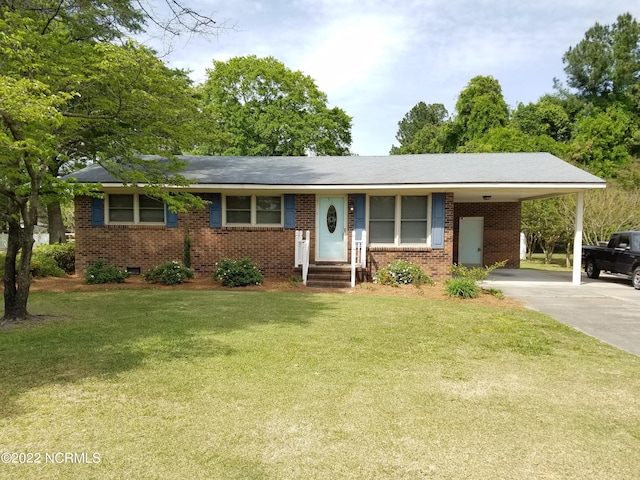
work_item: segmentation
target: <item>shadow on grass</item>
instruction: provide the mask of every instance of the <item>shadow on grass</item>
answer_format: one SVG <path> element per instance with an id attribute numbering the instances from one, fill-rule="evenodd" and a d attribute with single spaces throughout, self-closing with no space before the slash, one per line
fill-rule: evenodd
<path id="1" fill-rule="evenodd" d="M 7 417 L 21 414 L 21 408 L 16 400 L 25 392 L 48 385 L 75 382 L 91 377 L 111 377 L 139 367 L 148 362 L 167 362 L 178 359 L 185 360 L 235 354 L 237 348 L 229 345 L 221 338 L 223 333 L 273 324 L 285 327 L 305 327 L 309 319 L 332 307 L 322 296 L 263 292 L 216 292 L 210 291 L 123 290 L 85 293 L 32 293 L 29 310 L 34 314 L 53 316 L 43 322 L 14 325 L 0 333 L 0 401 L 3 406 L 0 416 Z"/>

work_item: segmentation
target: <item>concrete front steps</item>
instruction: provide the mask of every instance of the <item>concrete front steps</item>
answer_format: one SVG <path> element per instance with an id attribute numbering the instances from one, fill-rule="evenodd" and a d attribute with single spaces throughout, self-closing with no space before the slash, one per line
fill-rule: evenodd
<path id="1" fill-rule="evenodd" d="M 309 265 L 307 280 L 307 287 L 316 288 L 351 288 L 351 266 L 340 264 L 319 264 L 317 265 Z M 356 270 L 356 283 L 363 282 L 363 270 L 359 266 Z"/>

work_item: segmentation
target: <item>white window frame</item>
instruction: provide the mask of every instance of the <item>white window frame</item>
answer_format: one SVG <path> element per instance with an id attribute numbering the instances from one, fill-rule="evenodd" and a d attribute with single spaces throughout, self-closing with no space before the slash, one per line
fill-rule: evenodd
<path id="1" fill-rule="evenodd" d="M 131 193 L 122 193 L 118 192 L 105 195 L 105 224 L 112 225 L 166 225 L 166 205 L 163 201 L 163 222 L 152 222 L 140 221 L 140 205 L 139 200 L 140 196 L 146 196 L 145 194 Z M 110 205 L 109 203 L 111 195 L 133 195 L 133 222 L 111 221 L 110 216 Z"/>
<path id="2" fill-rule="evenodd" d="M 395 197 L 394 234 L 394 243 L 378 243 L 372 242 L 369 236 L 369 246 L 378 247 L 431 247 L 432 239 L 432 199 L 431 194 L 425 193 L 406 193 L 388 194 L 383 193 L 367 196 L 367 231 L 371 232 L 369 225 L 371 212 L 370 203 L 371 197 Z M 415 196 L 422 196 L 426 197 L 427 203 L 427 222 L 426 243 L 401 243 L 401 230 L 402 222 L 401 213 L 402 197 L 412 197 Z"/>
<path id="3" fill-rule="evenodd" d="M 284 196 L 275 194 L 273 195 L 265 194 L 257 195 L 253 194 L 249 195 L 248 194 L 226 195 L 226 194 L 222 196 L 222 225 L 230 227 L 284 227 Z M 227 198 L 241 196 L 251 197 L 251 219 L 250 223 L 231 223 L 227 222 Z M 280 223 L 257 223 L 257 197 L 280 197 Z"/>

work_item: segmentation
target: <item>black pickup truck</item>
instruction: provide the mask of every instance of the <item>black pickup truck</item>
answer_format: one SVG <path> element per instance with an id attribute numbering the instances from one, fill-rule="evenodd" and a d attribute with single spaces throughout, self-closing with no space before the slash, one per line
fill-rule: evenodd
<path id="1" fill-rule="evenodd" d="M 598 278 L 601 271 L 622 274 L 630 276 L 634 288 L 640 289 L 640 231 L 626 231 L 614 233 L 606 246 L 583 246 L 582 251 L 582 259 L 588 278 Z"/>

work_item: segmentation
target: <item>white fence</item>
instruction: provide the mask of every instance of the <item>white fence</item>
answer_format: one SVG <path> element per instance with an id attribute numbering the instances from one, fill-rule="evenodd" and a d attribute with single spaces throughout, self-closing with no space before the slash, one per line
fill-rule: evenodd
<path id="1" fill-rule="evenodd" d="M 37 234 L 34 234 L 35 246 L 41 245 L 49 243 L 49 233 L 41 233 Z M 7 249 L 8 241 L 8 234 L 0 234 L 0 251 L 4 251 Z"/>

